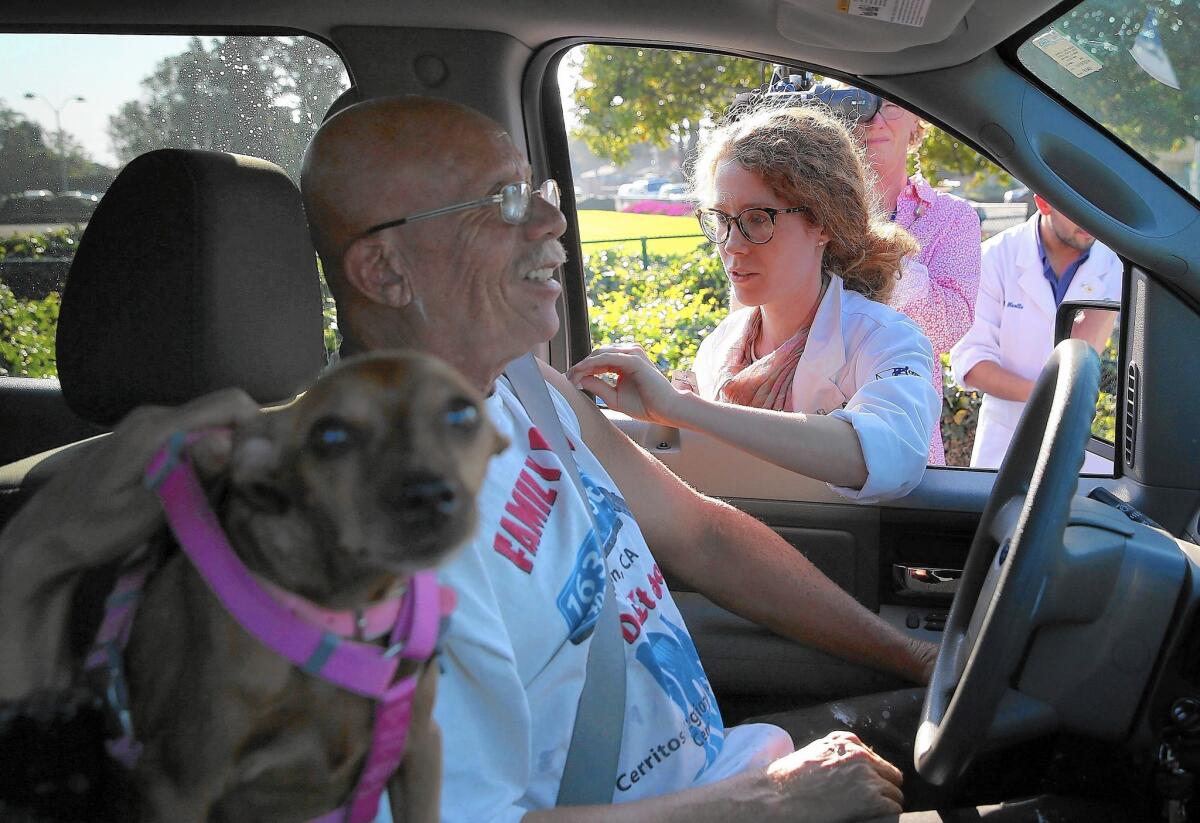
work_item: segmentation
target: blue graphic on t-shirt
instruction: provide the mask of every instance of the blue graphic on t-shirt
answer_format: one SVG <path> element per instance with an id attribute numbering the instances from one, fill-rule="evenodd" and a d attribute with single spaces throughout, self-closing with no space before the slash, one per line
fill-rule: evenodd
<path id="1" fill-rule="evenodd" d="M 707 677 L 702 668 L 697 651 L 688 633 L 664 618 L 662 622 L 670 630 L 671 635 L 659 632 L 647 632 L 644 643 L 639 643 L 636 654 L 638 661 L 643 664 L 684 715 L 693 742 L 705 750 L 705 762 L 692 779 L 698 779 L 715 761 L 721 750 L 724 738 L 723 721 Z"/>
<path id="2" fill-rule="evenodd" d="M 601 547 L 597 547 L 594 531 L 589 530 L 578 551 L 574 568 L 556 599 L 557 605 L 567 624 L 570 642 L 578 645 L 591 634 L 601 609 L 606 581 L 604 557 L 611 551 L 622 525 L 621 514 L 629 514 L 628 506 L 618 494 L 597 484 L 581 471 L 581 479 L 586 490 L 596 524 L 602 535 Z"/>

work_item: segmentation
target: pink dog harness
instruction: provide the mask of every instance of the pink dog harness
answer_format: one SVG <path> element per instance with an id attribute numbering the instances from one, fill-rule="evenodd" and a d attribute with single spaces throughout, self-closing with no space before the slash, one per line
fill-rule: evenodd
<path id="1" fill-rule="evenodd" d="M 442 620 L 454 609 L 454 591 L 438 585 L 433 571 L 416 572 L 407 589 L 363 612 L 331 612 L 255 577 L 234 553 L 182 449 L 201 435 L 177 434 L 151 462 L 146 472 L 146 485 L 160 496 L 169 524 L 184 552 L 220 601 L 246 631 L 299 668 L 334 685 L 377 702 L 371 746 L 359 779 L 346 805 L 315 819 L 312 823 L 365 823 L 374 819 L 385 784 L 399 766 L 404 752 L 419 672 L 393 683 L 400 658 L 426 660 L 433 653 Z M 132 768 L 141 749 L 134 738 L 123 668 L 123 651 L 130 634 L 141 590 L 150 570 L 149 561 L 123 573 L 106 603 L 106 612 L 84 668 L 107 670 L 106 696 L 121 726 L 122 736 L 107 743 L 111 756 Z M 387 647 L 356 639 L 388 634 Z"/>

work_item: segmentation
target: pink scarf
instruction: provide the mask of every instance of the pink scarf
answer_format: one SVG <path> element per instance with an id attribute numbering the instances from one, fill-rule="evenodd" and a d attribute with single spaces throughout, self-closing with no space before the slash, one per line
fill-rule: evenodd
<path id="1" fill-rule="evenodd" d="M 809 327 L 802 328 L 781 346 L 758 360 L 753 359 L 753 349 L 762 332 L 762 310 L 756 307 L 746 325 L 741 339 L 732 345 L 719 369 L 717 399 L 739 405 L 783 411 L 789 410 L 792 394 L 793 379 L 809 333 Z"/>
<path id="2" fill-rule="evenodd" d="M 733 343 L 718 371 L 716 399 L 740 405 L 782 411 L 791 411 L 792 388 L 796 370 L 806 344 L 814 317 L 829 283 L 827 275 L 811 314 L 803 326 L 793 336 L 767 355 L 758 359 L 753 356 L 754 348 L 762 333 L 762 308 L 756 306 L 744 328 L 741 338 Z"/>

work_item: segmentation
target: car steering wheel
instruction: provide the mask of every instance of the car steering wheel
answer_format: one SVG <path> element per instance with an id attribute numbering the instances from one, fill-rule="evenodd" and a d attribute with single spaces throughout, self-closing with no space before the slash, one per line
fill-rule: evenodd
<path id="1" fill-rule="evenodd" d="M 1048 571 L 1063 552 L 1063 538 L 1095 410 L 1100 374 L 1099 359 L 1083 340 L 1065 340 L 1055 348 L 1035 386 L 998 473 L 968 555 L 959 588 L 947 618 L 943 640 L 926 695 L 914 747 L 915 769 L 926 780 L 939 786 L 960 777 L 975 756 L 989 746 L 1028 739 L 1054 727 L 1054 713 L 1043 704 L 1009 687 L 1026 650 Z"/>

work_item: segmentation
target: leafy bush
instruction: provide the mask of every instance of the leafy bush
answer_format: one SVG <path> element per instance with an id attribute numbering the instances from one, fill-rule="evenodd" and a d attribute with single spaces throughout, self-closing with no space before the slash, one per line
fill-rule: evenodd
<path id="1" fill-rule="evenodd" d="M 59 295 L 55 292 L 42 299 L 19 300 L 5 283 L 0 283 L 0 376 L 56 377 L 55 337 L 60 301 Z"/>
<path id="2" fill-rule="evenodd" d="M 55 338 L 60 302 L 58 291 L 52 291 L 41 298 L 19 298 L 8 284 L 0 281 L 0 376 L 52 377 L 56 375 Z M 23 235 L 12 235 L 0 240 L 0 264 L 70 258 L 75 254 L 80 231 L 77 227 Z"/>
<path id="3" fill-rule="evenodd" d="M 342 338 L 338 325 L 336 303 L 327 283 L 323 270 L 323 266 L 318 256 L 317 263 L 322 300 L 324 340 L 327 361 L 331 361 L 335 357 L 341 346 Z"/>
<path id="4" fill-rule="evenodd" d="M 0 238 L 0 262 L 23 260 L 39 260 L 43 258 L 70 258 L 74 256 L 81 232 L 80 226 L 73 226 L 25 235 L 11 235 L 5 238 Z"/>
<path id="5" fill-rule="evenodd" d="M 942 354 L 940 364 L 943 376 L 943 401 L 940 422 L 943 444 L 946 454 L 946 463 L 950 466 L 969 466 L 982 397 L 978 392 L 966 390 L 955 381 L 950 366 L 948 354 Z"/>
<path id="6" fill-rule="evenodd" d="M 1093 435 L 1110 443 L 1115 443 L 1116 394 L 1118 385 L 1118 368 L 1117 345 L 1120 335 L 1119 327 L 1114 329 L 1104 351 L 1100 356 L 1101 366 L 1101 373 L 1097 413 L 1093 421 L 1092 430 Z"/>
<path id="7" fill-rule="evenodd" d="M 727 315 L 727 280 L 719 260 L 709 249 L 699 249 L 682 255 L 651 255 L 645 268 L 640 255 L 625 255 L 609 251 L 598 252 L 587 257 L 586 272 L 592 342 L 597 345 L 619 342 L 636 342 L 643 346 L 652 360 L 667 373 L 691 366 L 701 340 Z"/>

